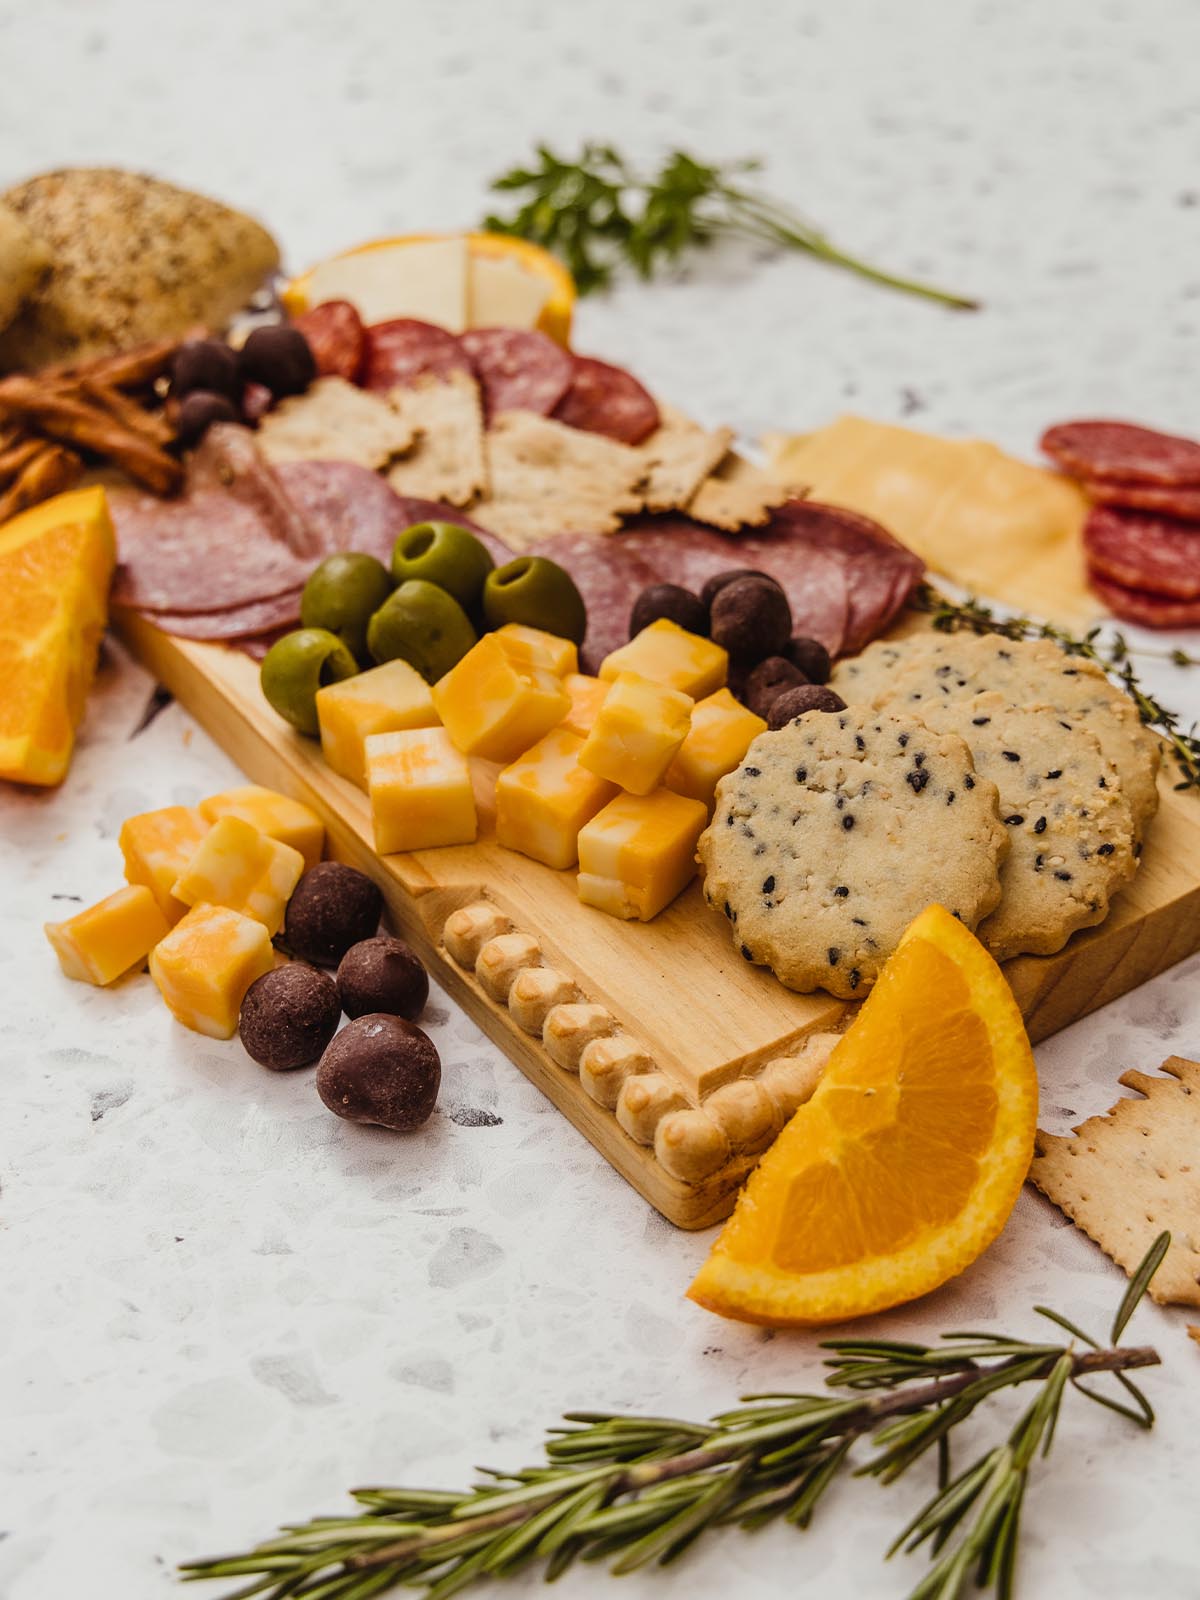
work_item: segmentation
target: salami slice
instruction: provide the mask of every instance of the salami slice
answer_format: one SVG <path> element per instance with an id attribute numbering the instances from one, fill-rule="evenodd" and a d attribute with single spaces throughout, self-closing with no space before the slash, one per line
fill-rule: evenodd
<path id="1" fill-rule="evenodd" d="M 337 461 L 305 461 L 279 464 L 275 472 L 283 491 L 319 541 L 321 557 L 337 551 L 352 550 L 370 554 L 388 565 L 396 538 L 411 523 L 403 501 L 379 475 L 357 464 Z"/>
<path id="2" fill-rule="evenodd" d="M 294 325 L 307 339 L 320 376 L 337 376 L 355 384 L 361 376 L 366 356 L 367 335 L 365 327 L 356 309 L 349 301 L 325 301 L 295 319 Z"/>
<path id="3" fill-rule="evenodd" d="M 1200 485 L 1174 487 L 1113 483 L 1104 483 L 1097 480 L 1085 480 L 1082 486 L 1091 499 L 1099 503 L 1159 513 L 1165 516 L 1200 523 Z"/>
<path id="4" fill-rule="evenodd" d="M 301 589 L 297 588 L 276 596 L 215 612 L 191 613 L 160 612 L 148 614 L 148 619 L 161 629 L 176 636 L 202 641 L 230 641 L 244 647 L 245 641 L 275 635 L 299 624 Z"/>
<path id="5" fill-rule="evenodd" d="M 1043 434 L 1040 448 L 1068 473 L 1081 479 L 1167 486 L 1200 486 L 1200 442 L 1117 421 L 1083 420 L 1053 426 Z"/>
<path id="6" fill-rule="evenodd" d="M 423 376 L 445 377 L 458 370 L 473 374 L 471 361 L 457 337 L 436 325 L 412 318 L 402 318 L 374 325 L 366 330 L 366 353 L 362 381 L 367 389 L 386 393 L 397 387 L 407 387 Z"/>
<path id="7" fill-rule="evenodd" d="M 217 491 L 201 491 L 174 501 L 114 488 L 108 496 L 117 538 L 118 564 L 112 592 L 113 603 L 152 612 L 175 613 L 219 612 L 229 607 L 267 599 L 302 585 L 312 565 L 311 559 L 299 557 L 269 531 L 255 508 Z"/>
<path id="8" fill-rule="evenodd" d="M 1111 507 L 1095 507 L 1084 525 L 1083 543 L 1090 570 L 1123 586 L 1186 601 L 1200 599 L 1200 527 L 1148 513 Z"/>
<path id="9" fill-rule="evenodd" d="M 507 328 L 470 329 L 461 336 L 460 345 L 470 358 L 482 392 L 485 421 L 507 411 L 525 410 L 549 417 L 572 383 L 573 358 L 548 336 L 536 331 Z"/>
<path id="10" fill-rule="evenodd" d="M 637 445 L 659 426 L 660 416 L 657 405 L 647 390 L 627 371 L 593 358 L 574 356 L 570 385 L 554 409 L 553 416 L 565 424 L 586 431 L 599 433 L 629 445 Z"/>
<path id="11" fill-rule="evenodd" d="M 1119 619 L 1153 629 L 1183 629 L 1200 627 L 1200 599 L 1191 600 L 1173 599 L 1120 584 L 1092 570 L 1088 575 L 1091 588 Z"/>

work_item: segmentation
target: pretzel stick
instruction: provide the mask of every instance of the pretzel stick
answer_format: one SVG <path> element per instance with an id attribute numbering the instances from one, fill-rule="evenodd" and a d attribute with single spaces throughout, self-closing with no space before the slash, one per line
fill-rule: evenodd
<path id="1" fill-rule="evenodd" d="M 182 468 L 175 459 L 98 408 L 46 388 L 33 379 L 14 375 L 0 381 L 0 414 L 15 414 L 33 423 L 38 430 L 59 441 L 85 448 L 106 457 L 131 477 L 163 495 L 177 489 L 182 479 Z"/>
<path id="2" fill-rule="evenodd" d="M 91 377 L 85 377 L 80 380 L 79 388 L 84 398 L 103 409 L 119 423 L 157 447 L 165 447 L 174 441 L 175 433 L 161 412 L 150 412 L 118 389 Z"/>
<path id="3" fill-rule="evenodd" d="M 0 496 L 0 523 L 72 486 L 83 473 L 83 462 L 77 454 L 59 445 L 40 444 L 36 453 L 27 463 L 7 492 Z"/>
<path id="4" fill-rule="evenodd" d="M 204 336 L 204 329 L 193 329 L 181 337 L 153 341 L 108 356 L 96 358 L 84 363 L 66 363 L 44 369 L 39 375 L 40 379 L 71 386 L 85 378 L 116 388 L 124 389 L 145 387 L 167 372 L 175 355 L 184 339 Z"/>
<path id="5" fill-rule="evenodd" d="M 0 451 L 0 485 L 6 484 L 17 476 L 34 457 L 38 455 L 46 448 L 45 441 L 27 437 L 10 444 Z"/>

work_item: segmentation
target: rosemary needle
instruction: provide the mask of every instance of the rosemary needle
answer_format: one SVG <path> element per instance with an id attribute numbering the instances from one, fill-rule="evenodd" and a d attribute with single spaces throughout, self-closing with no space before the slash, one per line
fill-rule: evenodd
<path id="1" fill-rule="evenodd" d="M 511 1472 L 483 1469 L 481 1480 L 464 1492 L 376 1488 L 354 1490 L 360 1513 L 287 1526 L 280 1535 L 242 1554 L 185 1563 L 185 1580 L 250 1578 L 233 1596 L 269 1600 L 366 1600 L 401 1585 L 442 1600 L 478 1582 L 543 1562 L 547 1579 L 557 1577 L 577 1559 L 606 1562 L 615 1574 L 673 1561 L 704 1533 L 731 1523 L 751 1530 L 778 1519 L 807 1528 L 830 1485 L 847 1470 L 889 1485 L 931 1452 L 937 1468 L 935 1492 L 895 1538 L 888 1554 L 929 1547 L 931 1562 L 909 1600 L 958 1600 L 971 1578 L 1003 1600 L 1013 1596 L 1024 1496 L 1037 1459 L 1049 1453 L 1064 1400 L 1071 1390 L 1148 1430 L 1155 1419 L 1150 1403 L 1127 1373 L 1160 1363 L 1156 1350 L 1117 1344 L 1170 1244 L 1163 1233 L 1135 1272 L 1112 1325 L 1108 1349 L 1057 1312 L 1034 1308 L 1073 1337 L 1067 1345 L 975 1332 L 947 1334 L 935 1345 L 865 1338 L 828 1342 L 829 1385 L 840 1393 L 749 1396 L 742 1405 L 701 1424 L 664 1417 L 576 1411 L 550 1432 L 544 1465 Z M 1026 1384 L 1038 1385 L 1031 1401 L 1004 1438 L 953 1475 L 949 1443 L 954 1430 L 994 1396 Z M 1111 1375 L 1134 1405 L 1081 1381 Z M 855 1468 L 851 1451 L 865 1440 L 870 1454 Z"/>

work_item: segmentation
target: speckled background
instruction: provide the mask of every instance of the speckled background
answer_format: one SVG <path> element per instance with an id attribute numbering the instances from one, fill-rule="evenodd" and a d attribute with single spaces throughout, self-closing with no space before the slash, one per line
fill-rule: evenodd
<path id="1" fill-rule="evenodd" d="M 128 812 L 200 796 L 234 780 L 234 768 L 175 706 L 138 732 L 153 686 L 114 646 L 107 652 L 70 779 L 60 793 L 0 795 L 0 1598 L 161 1600 L 173 1561 L 265 1535 L 277 1520 L 340 1507 L 352 1482 L 460 1482 L 473 1464 L 531 1461 L 543 1424 L 568 1405 L 631 1406 L 693 1414 L 724 1406 L 740 1390 L 819 1383 L 814 1341 L 721 1323 L 681 1299 L 710 1237 L 681 1235 L 662 1222 L 440 994 L 428 1017 L 446 1069 L 440 1113 L 408 1140 L 336 1122 L 319 1106 L 309 1074 L 280 1078 L 172 1023 L 145 977 L 103 994 L 61 980 L 37 927 L 118 882 L 117 827 Z M 639 158 L 676 143 L 715 157 L 762 153 L 770 180 L 849 247 L 983 297 L 985 314 L 955 317 L 803 262 L 724 250 L 653 291 L 632 284 L 580 311 L 577 344 L 632 365 L 653 388 L 743 432 L 817 424 L 846 407 L 1031 451 L 1042 425 L 1071 413 L 1117 413 L 1195 431 L 1200 194 L 1200 9 L 1186 0 L 961 3 L 579 3 L 143 4 L 0 0 L 0 184 L 57 164 L 104 160 L 151 168 L 258 212 L 277 230 L 292 264 L 381 231 L 471 223 L 485 209 L 484 181 L 543 136 L 568 148 L 584 136 L 610 138 Z M 1049 1600 L 1191 1599 L 1200 1587 L 1194 1511 L 1200 1456 L 1200 1354 L 1184 1335 L 1185 1315 L 1148 1310 L 1133 1327 L 1166 1357 L 1148 1383 L 1162 1420 L 1149 1440 L 1101 1413 L 1072 1411 L 1028 1504 L 1020 1593 Z M 624 1581 L 622 1593 L 661 1596 L 902 1596 L 922 1569 L 880 1561 L 891 1534 L 925 1488 L 856 1482 L 834 1491 L 815 1530 L 717 1538 L 671 1574 Z M 1029 1304 L 1047 1299 L 1103 1330 L 1122 1288 L 1118 1273 L 1043 1200 L 1027 1192 L 1002 1239 L 970 1273 L 924 1303 L 875 1322 L 892 1337 L 984 1324 L 1034 1331 Z M 1059 1129 L 1111 1103 L 1120 1070 L 1200 1051 L 1200 962 L 1191 961 L 1039 1048 L 1046 1124 Z M 1170 704 L 1200 714 L 1200 682 L 1164 664 L 1150 672 Z M 570 1594 L 608 1593 L 608 1580 L 590 1572 L 568 1580 Z"/>

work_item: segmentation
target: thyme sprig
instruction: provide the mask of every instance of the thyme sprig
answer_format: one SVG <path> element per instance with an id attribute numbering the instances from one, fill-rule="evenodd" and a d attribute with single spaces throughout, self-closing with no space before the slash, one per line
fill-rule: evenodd
<path id="1" fill-rule="evenodd" d="M 703 247 L 722 237 L 733 237 L 804 252 L 871 281 L 957 309 L 977 309 L 974 300 L 880 269 L 842 250 L 800 216 L 742 181 L 762 164 L 753 159 L 717 164 L 702 162 L 682 151 L 671 152 L 651 176 L 642 176 L 610 145 L 589 141 L 574 160 L 562 158 L 543 143 L 536 147 L 536 164 L 507 171 L 491 182 L 494 192 L 525 196 L 509 215 L 489 214 L 484 225 L 489 231 L 521 237 L 557 254 L 568 267 L 582 296 L 609 286 L 616 267 L 623 262 L 648 281 L 664 268 L 674 267 L 689 250 Z"/>
<path id="2" fill-rule="evenodd" d="M 364 1600 L 401 1584 L 423 1590 L 427 1600 L 446 1600 L 478 1580 L 503 1577 L 538 1561 L 554 1579 L 578 1559 L 608 1563 L 614 1575 L 676 1560 L 705 1531 L 733 1523 L 749 1530 L 778 1519 L 805 1529 L 830 1485 L 846 1471 L 892 1483 L 932 1450 L 937 1464 L 937 1491 L 895 1539 L 888 1555 L 929 1545 L 933 1561 L 909 1600 L 956 1600 L 972 1577 L 1002 1600 L 1013 1596 L 1022 1504 L 1034 1458 L 1048 1454 L 1068 1388 L 1146 1428 L 1154 1423 L 1152 1406 L 1127 1373 L 1160 1363 L 1156 1350 L 1118 1344 L 1170 1243 L 1163 1233 L 1136 1271 L 1114 1319 L 1108 1348 L 1053 1310 L 1034 1308 L 1071 1336 L 1071 1344 L 1041 1343 L 986 1332 L 948 1333 L 935 1345 L 871 1339 L 829 1341 L 828 1384 L 842 1394 L 763 1394 L 705 1422 L 603 1412 L 570 1412 L 548 1435 L 545 1464 L 512 1472 L 483 1469 L 482 1480 L 465 1492 L 391 1488 L 356 1489 L 361 1514 L 295 1523 L 248 1553 L 189 1562 L 181 1570 L 187 1580 L 250 1578 L 229 1600 Z M 952 1431 L 995 1395 L 1033 1382 L 1040 1388 L 1003 1440 L 952 1477 L 950 1443 Z M 1117 1396 L 1092 1387 L 1083 1380 L 1110 1374 L 1122 1388 Z M 854 1467 L 851 1451 L 864 1438 L 871 1441 L 868 1459 Z"/>
<path id="3" fill-rule="evenodd" d="M 932 626 L 941 632 L 970 631 L 976 634 L 996 634 L 1014 640 L 1045 638 L 1055 643 L 1067 654 L 1082 657 L 1096 664 L 1131 697 L 1144 724 L 1160 733 L 1168 745 L 1181 775 L 1176 790 L 1200 789 L 1200 739 L 1195 722 L 1185 729 L 1177 713 L 1168 709 L 1144 687 L 1132 662 L 1135 655 L 1166 660 L 1181 668 L 1200 665 L 1200 658 L 1178 648 L 1162 651 L 1132 646 L 1120 630 L 1108 630 L 1098 625 L 1079 637 L 1049 622 L 1031 617 L 1002 615 L 973 597 L 957 603 L 927 583 L 909 601 L 913 608 L 930 614 Z"/>

